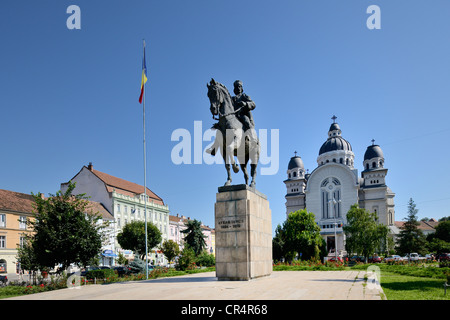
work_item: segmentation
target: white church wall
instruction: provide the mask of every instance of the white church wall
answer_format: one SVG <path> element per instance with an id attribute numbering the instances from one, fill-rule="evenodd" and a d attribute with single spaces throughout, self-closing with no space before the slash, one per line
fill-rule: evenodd
<path id="1" fill-rule="evenodd" d="M 347 166 L 333 163 L 330 163 L 319 167 L 312 173 L 308 181 L 305 193 L 306 193 L 306 209 L 315 214 L 317 223 L 324 218 L 322 218 L 321 197 L 321 184 L 324 179 L 331 177 L 335 177 L 340 181 L 341 195 L 341 215 L 344 219 L 344 223 L 346 221 L 345 217 L 352 204 L 358 203 L 358 191 L 357 178 L 351 170 Z"/>

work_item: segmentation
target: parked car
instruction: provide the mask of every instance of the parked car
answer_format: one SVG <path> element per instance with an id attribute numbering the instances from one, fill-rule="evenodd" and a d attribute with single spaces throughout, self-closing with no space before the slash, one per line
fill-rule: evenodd
<path id="1" fill-rule="evenodd" d="M 118 275 L 119 276 L 127 275 L 131 273 L 131 269 L 127 266 L 116 266 L 112 268 Z"/>
<path id="2" fill-rule="evenodd" d="M 437 256 L 437 260 L 440 261 L 449 261 L 450 259 L 450 254 L 448 253 L 442 253 L 438 255 Z"/>
<path id="3" fill-rule="evenodd" d="M 336 261 L 336 257 L 334 256 L 330 257 L 328 257 L 327 261 L 334 262 Z M 343 262 L 343 261 L 342 257 L 338 256 L 337 259 L 337 261 L 342 262 Z"/>
<path id="4" fill-rule="evenodd" d="M 353 256 L 350 259 L 350 261 L 359 262 L 365 262 L 365 257 L 363 256 L 355 256 L 357 255 Z"/>
<path id="5" fill-rule="evenodd" d="M 406 255 L 408 261 L 422 261 L 426 259 L 426 258 L 422 256 L 417 253 L 411 253 Z"/>
<path id="6" fill-rule="evenodd" d="M 81 271 L 80 275 L 82 276 L 86 276 L 86 275 L 88 271 L 97 270 L 101 268 L 97 266 L 90 266 L 88 267 L 87 267 L 81 270 Z"/>
<path id="7" fill-rule="evenodd" d="M 389 256 L 384 259 L 386 263 L 387 262 L 398 261 L 403 261 L 403 258 L 398 255 L 391 255 L 393 256 Z"/>
<path id="8" fill-rule="evenodd" d="M 382 261 L 382 260 L 378 255 L 374 255 L 374 256 L 369 257 L 368 262 L 371 263 L 381 263 Z"/>
<path id="9" fill-rule="evenodd" d="M 0 285 L 5 286 L 7 285 L 8 279 L 6 275 L 4 276 L 0 275 Z"/>

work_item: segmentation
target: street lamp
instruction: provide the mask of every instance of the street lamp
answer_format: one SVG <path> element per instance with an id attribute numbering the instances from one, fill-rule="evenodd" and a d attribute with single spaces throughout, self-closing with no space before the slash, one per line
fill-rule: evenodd
<path id="1" fill-rule="evenodd" d="M 333 213 L 334 219 L 334 226 L 335 244 L 335 256 L 336 262 L 338 261 L 337 258 L 337 233 L 336 228 L 337 224 L 336 215 L 336 210 L 335 208 Z M 334 197 L 333 198 L 332 200 L 329 200 L 329 203 L 332 203 L 334 208 L 337 203 L 341 203 L 341 200 L 336 201 Z"/>

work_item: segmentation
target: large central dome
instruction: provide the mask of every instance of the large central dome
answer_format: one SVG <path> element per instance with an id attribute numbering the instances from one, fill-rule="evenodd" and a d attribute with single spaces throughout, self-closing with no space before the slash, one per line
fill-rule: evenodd
<path id="1" fill-rule="evenodd" d="M 339 126 L 337 123 L 333 123 L 330 127 L 328 134 L 328 138 L 326 142 L 324 142 L 319 151 L 319 156 L 327 152 L 340 150 L 347 151 L 352 151 L 352 149 L 350 143 L 341 136 L 341 131 Z"/>

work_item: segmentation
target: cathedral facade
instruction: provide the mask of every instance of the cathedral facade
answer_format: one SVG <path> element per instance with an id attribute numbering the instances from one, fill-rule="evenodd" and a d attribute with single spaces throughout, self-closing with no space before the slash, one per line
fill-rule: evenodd
<path id="1" fill-rule="evenodd" d="M 320 147 L 317 162 L 317 167 L 310 173 L 306 173 L 302 159 L 297 154 L 289 160 L 287 178 L 284 182 L 287 188 L 286 201 L 286 214 L 299 210 L 304 209 L 314 214 L 322 236 L 326 240 L 328 252 L 334 252 L 336 246 L 339 254 L 345 253 L 345 235 L 342 227 L 347 224 L 346 215 L 352 204 L 358 204 L 362 208 L 377 214 L 379 223 L 389 226 L 394 225 L 395 218 L 394 203 L 394 194 L 386 183 L 387 168 L 384 167 L 384 156 L 381 148 L 372 141 L 364 154 L 363 169 L 360 177 L 354 165 L 355 156 L 350 143 L 342 137 L 342 132 L 333 115 L 333 122 L 329 128 L 327 140 Z"/>

